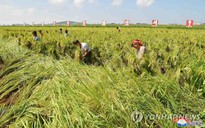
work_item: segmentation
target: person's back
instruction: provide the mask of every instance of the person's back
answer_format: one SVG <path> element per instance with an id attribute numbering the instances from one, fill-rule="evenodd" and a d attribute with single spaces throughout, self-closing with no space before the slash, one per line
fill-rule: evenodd
<path id="1" fill-rule="evenodd" d="M 41 39 L 37 36 L 36 35 L 33 39 L 36 41 L 39 41 Z"/>
<path id="2" fill-rule="evenodd" d="M 83 42 L 81 44 L 78 40 L 74 40 L 76 41 L 73 41 L 73 44 L 80 47 L 82 54 L 82 61 L 87 64 L 91 64 L 92 62 L 92 54 L 91 49 L 87 43 Z"/>
<path id="3" fill-rule="evenodd" d="M 139 59 L 142 58 L 143 55 L 145 51 L 145 46 L 140 46 L 140 48 L 141 49 L 137 50 L 137 55 Z"/>
<path id="4" fill-rule="evenodd" d="M 90 52 L 91 50 L 91 49 L 87 43 L 83 42 L 81 44 L 81 50 L 84 54 L 85 51 Z"/>

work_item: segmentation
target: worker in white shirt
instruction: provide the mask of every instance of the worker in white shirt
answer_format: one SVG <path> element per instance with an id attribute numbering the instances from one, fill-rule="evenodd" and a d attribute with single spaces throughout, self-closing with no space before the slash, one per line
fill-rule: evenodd
<path id="1" fill-rule="evenodd" d="M 41 40 L 40 39 L 37 34 L 37 31 L 33 31 L 32 33 L 33 37 L 33 40 L 37 41 Z"/>
<path id="2" fill-rule="evenodd" d="M 138 59 L 142 58 L 143 55 L 145 51 L 145 45 L 144 47 L 142 43 L 139 39 L 135 39 L 134 41 L 133 39 L 131 46 L 135 48 L 136 50 L 136 52 Z"/>
<path id="3" fill-rule="evenodd" d="M 72 42 L 74 43 L 73 44 L 80 47 L 82 54 L 82 61 L 86 64 L 91 64 L 92 62 L 92 58 L 91 60 L 92 54 L 91 49 L 87 43 L 83 42 L 81 43 L 80 41 L 76 40 Z"/>

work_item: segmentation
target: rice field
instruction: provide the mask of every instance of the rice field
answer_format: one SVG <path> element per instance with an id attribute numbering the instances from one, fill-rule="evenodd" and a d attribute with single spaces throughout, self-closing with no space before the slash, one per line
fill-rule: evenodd
<path id="1" fill-rule="evenodd" d="M 155 28 L 143 27 L 121 27 L 121 33 L 117 32 L 116 27 L 0 27 L 0 127 L 5 128 L 25 128 L 29 127 L 62 128 L 68 128 L 72 127 L 83 128 L 154 128 L 176 128 L 178 124 L 171 119 L 155 119 L 145 118 L 145 115 L 170 115 L 175 114 L 180 115 L 198 115 L 197 121 L 202 121 L 205 125 L 205 33 L 204 28 L 198 29 L 184 29 L 175 27 L 171 29 L 164 27 Z M 79 61 L 80 50 L 71 43 L 76 39 L 89 44 L 93 52 L 92 65 L 85 65 Z M 132 41 L 137 38 L 140 39 L 146 47 L 146 51 L 142 59 L 137 59 L 134 49 L 130 46 Z M 143 112 L 144 118 L 140 121 L 136 123 L 131 116 L 134 111 Z M 42 30 L 44 36 L 39 35 L 41 39 L 39 42 L 33 41 L 32 31 L 37 31 Z M 59 28 L 69 31 L 69 35 L 65 38 L 64 34 L 59 34 Z"/>

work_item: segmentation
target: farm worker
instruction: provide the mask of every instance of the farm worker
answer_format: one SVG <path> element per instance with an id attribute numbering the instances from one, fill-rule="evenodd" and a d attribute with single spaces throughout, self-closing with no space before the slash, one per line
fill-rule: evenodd
<path id="1" fill-rule="evenodd" d="M 121 31 L 119 27 L 116 27 L 117 31 L 120 32 Z"/>
<path id="2" fill-rule="evenodd" d="M 135 48 L 136 50 L 137 55 L 138 59 L 142 58 L 143 55 L 145 50 L 145 45 L 144 47 L 142 43 L 139 39 L 135 39 L 134 41 L 133 39 L 131 46 Z"/>
<path id="3" fill-rule="evenodd" d="M 68 30 L 65 30 L 65 34 L 64 35 L 65 37 L 68 36 Z"/>
<path id="4" fill-rule="evenodd" d="M 80 47 L 82 54 L 82 61 L 86 64 L 91 64 L 92 60 L 91 61 L 92 54 L 91 49 L 87 43 L 82 42 L 82 43 L 77 40 L 76 40 L 72 42 L 74 43 L 73 44 Z"/>
<path id="5" fill-rule="evenodd" d="M 36 31 L 33 31 L 32 33 L 34 37 L 33 39 L 36 41 L 39 41 L 40 39 L 38 36 Z"/>
<path id="6" fill-rule="evenodd" d="M 60 34 L 64 33 L 62 32 L 62 28 L 60 28 L 59 31 Z"/>

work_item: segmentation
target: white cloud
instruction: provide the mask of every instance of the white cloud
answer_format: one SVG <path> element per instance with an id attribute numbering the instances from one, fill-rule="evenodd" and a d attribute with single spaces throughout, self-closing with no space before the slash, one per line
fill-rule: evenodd
<path id="1" fill-rule="evenodd" d="M 45 14 L 47 14 L 49 11 L 46 9 L 45 8 L 42 12 Z"/>
<path id="2" fill-rule="evenodd" d="M 49 0 L 52 4 L 57 5 L 62 4 L 66 1 L 64 0 Z"/>
<path id="3" fill-rule="evenodd" d="M 14 10 L 16 11 L 13 11 L 12 15 L 17 16 L 22 16 L 23 14 L 23 10 L 17 9 Z"/>
<path id="4" fill-rule="evenodd" d="M 22 16 L 31 15 L 35 13 L 36 11 L 36 9 L 34 8 L 17 8 L 13 7 L 12 10 L 9 10 L 13 13 L 10 13 L 14 16 Z"/>
<path id="5" fill-rule="evenodd" d="M 88 0 L 88 3 L 92 3 L 96 0 Z"/>
<path id="6" fill-rule="evenodd" d="M 14 12 L 11 10 L 15 10 L 13 9 L 15 8 L 9 5 L 5 5 L 1 4 L 3 5 L 0 4 L 0 14 L 3 15 L 8 14 L 12 14 Z"/>
<path id="7" fill-rule="evenodd" d="M 0 9 L 1 11 L 4 10 L 8 10 L 13 9 L 13 7 L 8 5 L 0 5 Z"/>
<path id="8" fill-rule="evenodd" d="M 112 5 L 117 6 L 121 5 L 123 1 L 124 0 L 112 0 Z"/>
<path id="9" fill-rule="evenodd" d="M 78 7 L 82 7 L 85 2 L 85 0 L 74 0 L 74 4 Z"/>
<path id="10" fill-rule="evenodd" d="M 2 5 L 4 4 L 0 5 L 0 15 L 3 15 L 8 16 L 4 14 L 11 14 L 13 16 L 21 16 L 24 12 L 24 10 L 19 8 L 16 8 L 12 6 L 8 5 Z"/>
<path id="11" fill-rule="evenodd" d="M 83 7 L 86 3 L 92 3 L 96 0 L 73 0 L 75 6 L 79 7 Z"/>
<path id="12" fill-rule="evenodd" d="M 136 3 L 137 5 L 143 7 L 147 7 L 153 4 L 155 0 L 137 0 Z"/>
<path id="13" fill-rule="evenodd" d="M 0 18 L 1 16 L 0 24 L 5 24 L 22 23 L 26 22 L 28 23 L 33 21 L 38 22 L 38 19 L 43 19 L 41 15 L 45 14 L 43 11 L 43 13 L 35 8 L 31 7 L 33 8 L 22 8 L 9 5 L 5 5 L 1 4 L 0 7 Z M 9 15 L 4 15 L 6 14 L 11 14 Z M 36 14 L 41 14 L 39 15 Z"/>
<path id="14" fill-rule="evenodd" d="M 34 13 L 36 10 L 35 8 L 29 8 L 28 11 L 29 16 L 30 15 Z"/>

